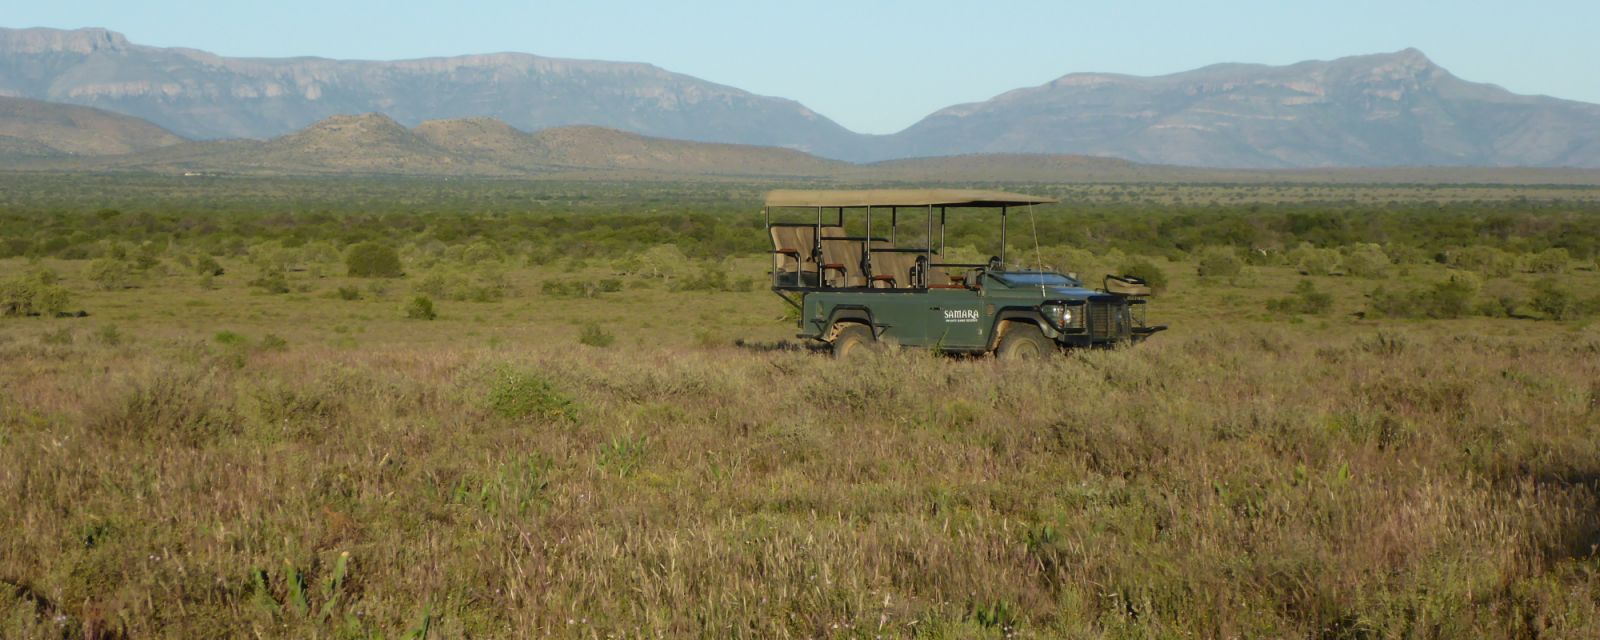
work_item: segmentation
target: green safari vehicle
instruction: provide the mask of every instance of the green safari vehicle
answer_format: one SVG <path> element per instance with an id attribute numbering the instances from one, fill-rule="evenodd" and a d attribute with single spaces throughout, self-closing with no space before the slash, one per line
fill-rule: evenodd
<path id="1" fill-rule="evenodd" d="M 898 190 L 769 191 L 763 211 L 773 245 L 772 290 L 799 311 L 800 338 L 829 344 L 837 357 L 885 343 L 936 349 L 945 353 L 992 354 L 1005 359 L 1030 357 L 1069 347 L 1103 347 L 1139 341 L 1166 328 L 1146 323 L 1147 283 L 1129 276 L 1106 276 L 1101 289 L 1090 289 L 1074 277 L 1042 267 L 1008 266 L 1005 255 L 1007 218 L 1012 209 L 1056 203 L 1053 199 L 995 191 L 940 189 Z M 945 224 L 951 209 L 995 209 L 999 214 L 1001 245 L 998 254 L 982 264 L 945 262 Z M 920 241 L 906 247 L 897 236 L 902 223 L 923 227 Z M 846 231 L 846 213 L 865 215 L 854 233 Z M 883 226 L 888 235 L 874 235 Z"/>

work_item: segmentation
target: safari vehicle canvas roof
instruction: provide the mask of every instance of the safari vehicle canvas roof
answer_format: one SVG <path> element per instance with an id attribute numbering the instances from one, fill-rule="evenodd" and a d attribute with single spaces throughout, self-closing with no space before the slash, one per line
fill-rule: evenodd
<path id="1" fill-rule="evenodd" d="M 999 191 L 950 189 L 874 189 L 870 190 L 776 190 L 768 192 L 765 204 L 769 207 L 913 207 L 930 206 L 953 207 L 999 207 L 1057 203 L 1056 199 Z"/>

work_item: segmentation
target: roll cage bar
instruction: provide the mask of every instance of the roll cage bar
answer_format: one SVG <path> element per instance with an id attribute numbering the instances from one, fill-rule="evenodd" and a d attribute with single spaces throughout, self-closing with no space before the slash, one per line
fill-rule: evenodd
<path id="1" fill-rule="evenodd" d="M 1000 209 L 1001 235 L 998 259 L 1004 265 L 1007 240 L 1007 218 L 1010 207 L 1056 203 L 1055 199 L 997 191 L 931 189 L 927 190 L 869 190 L 823 191 L 780 190 L 768 192 L 762 212 L 775 245 L 772 289 L 787 301 L 798 306 L 797 302 L 784 295 L 784 291 L 806 291 L 854 287 L 834 287 L 828 285 L 828 275 L 833 272 L 848 273 L 849 264 L 828 261 L 828 242 L 860 242 L 862 249 L 859 267 L 864 287 L 870 289 L 877 282 L 888 282 L 893 289 L 902 284 L 915 288 L 943 287 L 929 282 L 928 273 L 933 268 L 985 268 L 988 264 L 934 262 L 934 256 L 945 256 L 947 215 L 950 208 L 996 208 Z M 896 246 L 899 211 L 903 208 L 925 210 L 926 239 L 921 247 L 905 248 Z M 918 254 L 903 283 L 898 282 L 898 274 L 878 274 L 873 270 L 874 254 L 897 255 Z M 864 209 L 866 236 L 844 236 L 845 212 L 852 209 Z M 773 222 L 774 209 L 815 210 L 815 222 L 793 223 Z M 874 208 L 890 210 L 891 222 L 889 237 L 871 236 Z M 938 251 L 933 246 L 933 214 L 937 207 L 939 222 Z M 779 265 L 794 261 L 794 271 L 781 273 Z M 808 229 L 811 234 L 787 233 L 785 229 Z M 831 225 L 825 215 L 830 208 L 835 214 Z M 874 242 L 889 245 L 875 247 Z M 806 284 L 809 276 L 815 284 Z"/>

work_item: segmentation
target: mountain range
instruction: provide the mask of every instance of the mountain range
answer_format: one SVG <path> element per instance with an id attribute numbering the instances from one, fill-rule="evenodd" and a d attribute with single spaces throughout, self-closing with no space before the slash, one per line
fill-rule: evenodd
<path id="1" fill-rule="evenodd" d="M 791 100 L 762 96 L 639 63 L 570 60 L 511 53 L 395 61 L 356 61 L 315 58 L 230 58 L 190 49 L 141 46 L 107 29 L 0 29 L 0 97 L 0 156 L 134 154 L 163 166 L 218 161 L 233 167 L 280 167 L 291 158 L 313 171 L 430 172 L 521 172 L 594 165 L 623 169 L 671 163 L 751 174 L 822 175 L 847 162 L 980 154 L 1078 155 L 1210 168 L 1274 168 L 1444 166 L 1600 168 L 1600 105 L 1518 94 L 1456 77 L 1415 50 L 1279 66 L 1222 64 L 1155 78 L 1080 72 L 978 103 L 950 106 L 893 135 L 857 134 Z M 198 141 L 239 139 L 233 142 L 180 144 L 180 137 Z M 56 102 L 102 110 L 75 111 Z M 115 113 L 148 121 L 117 121 Z"/>

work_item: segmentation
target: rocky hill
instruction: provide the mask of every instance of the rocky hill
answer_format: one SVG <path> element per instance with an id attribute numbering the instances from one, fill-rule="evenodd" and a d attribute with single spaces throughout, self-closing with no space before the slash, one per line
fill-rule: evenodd
<path id="1" fill-rule="evenodd" d="M 53 156 L 85 156 L 125 154 L 179 144 L 184 140 L 171 132 L 140 119 L 86 107 L 56 104 L 21 98 L 0 97 L 0 156 L 48 157 Z"/>

